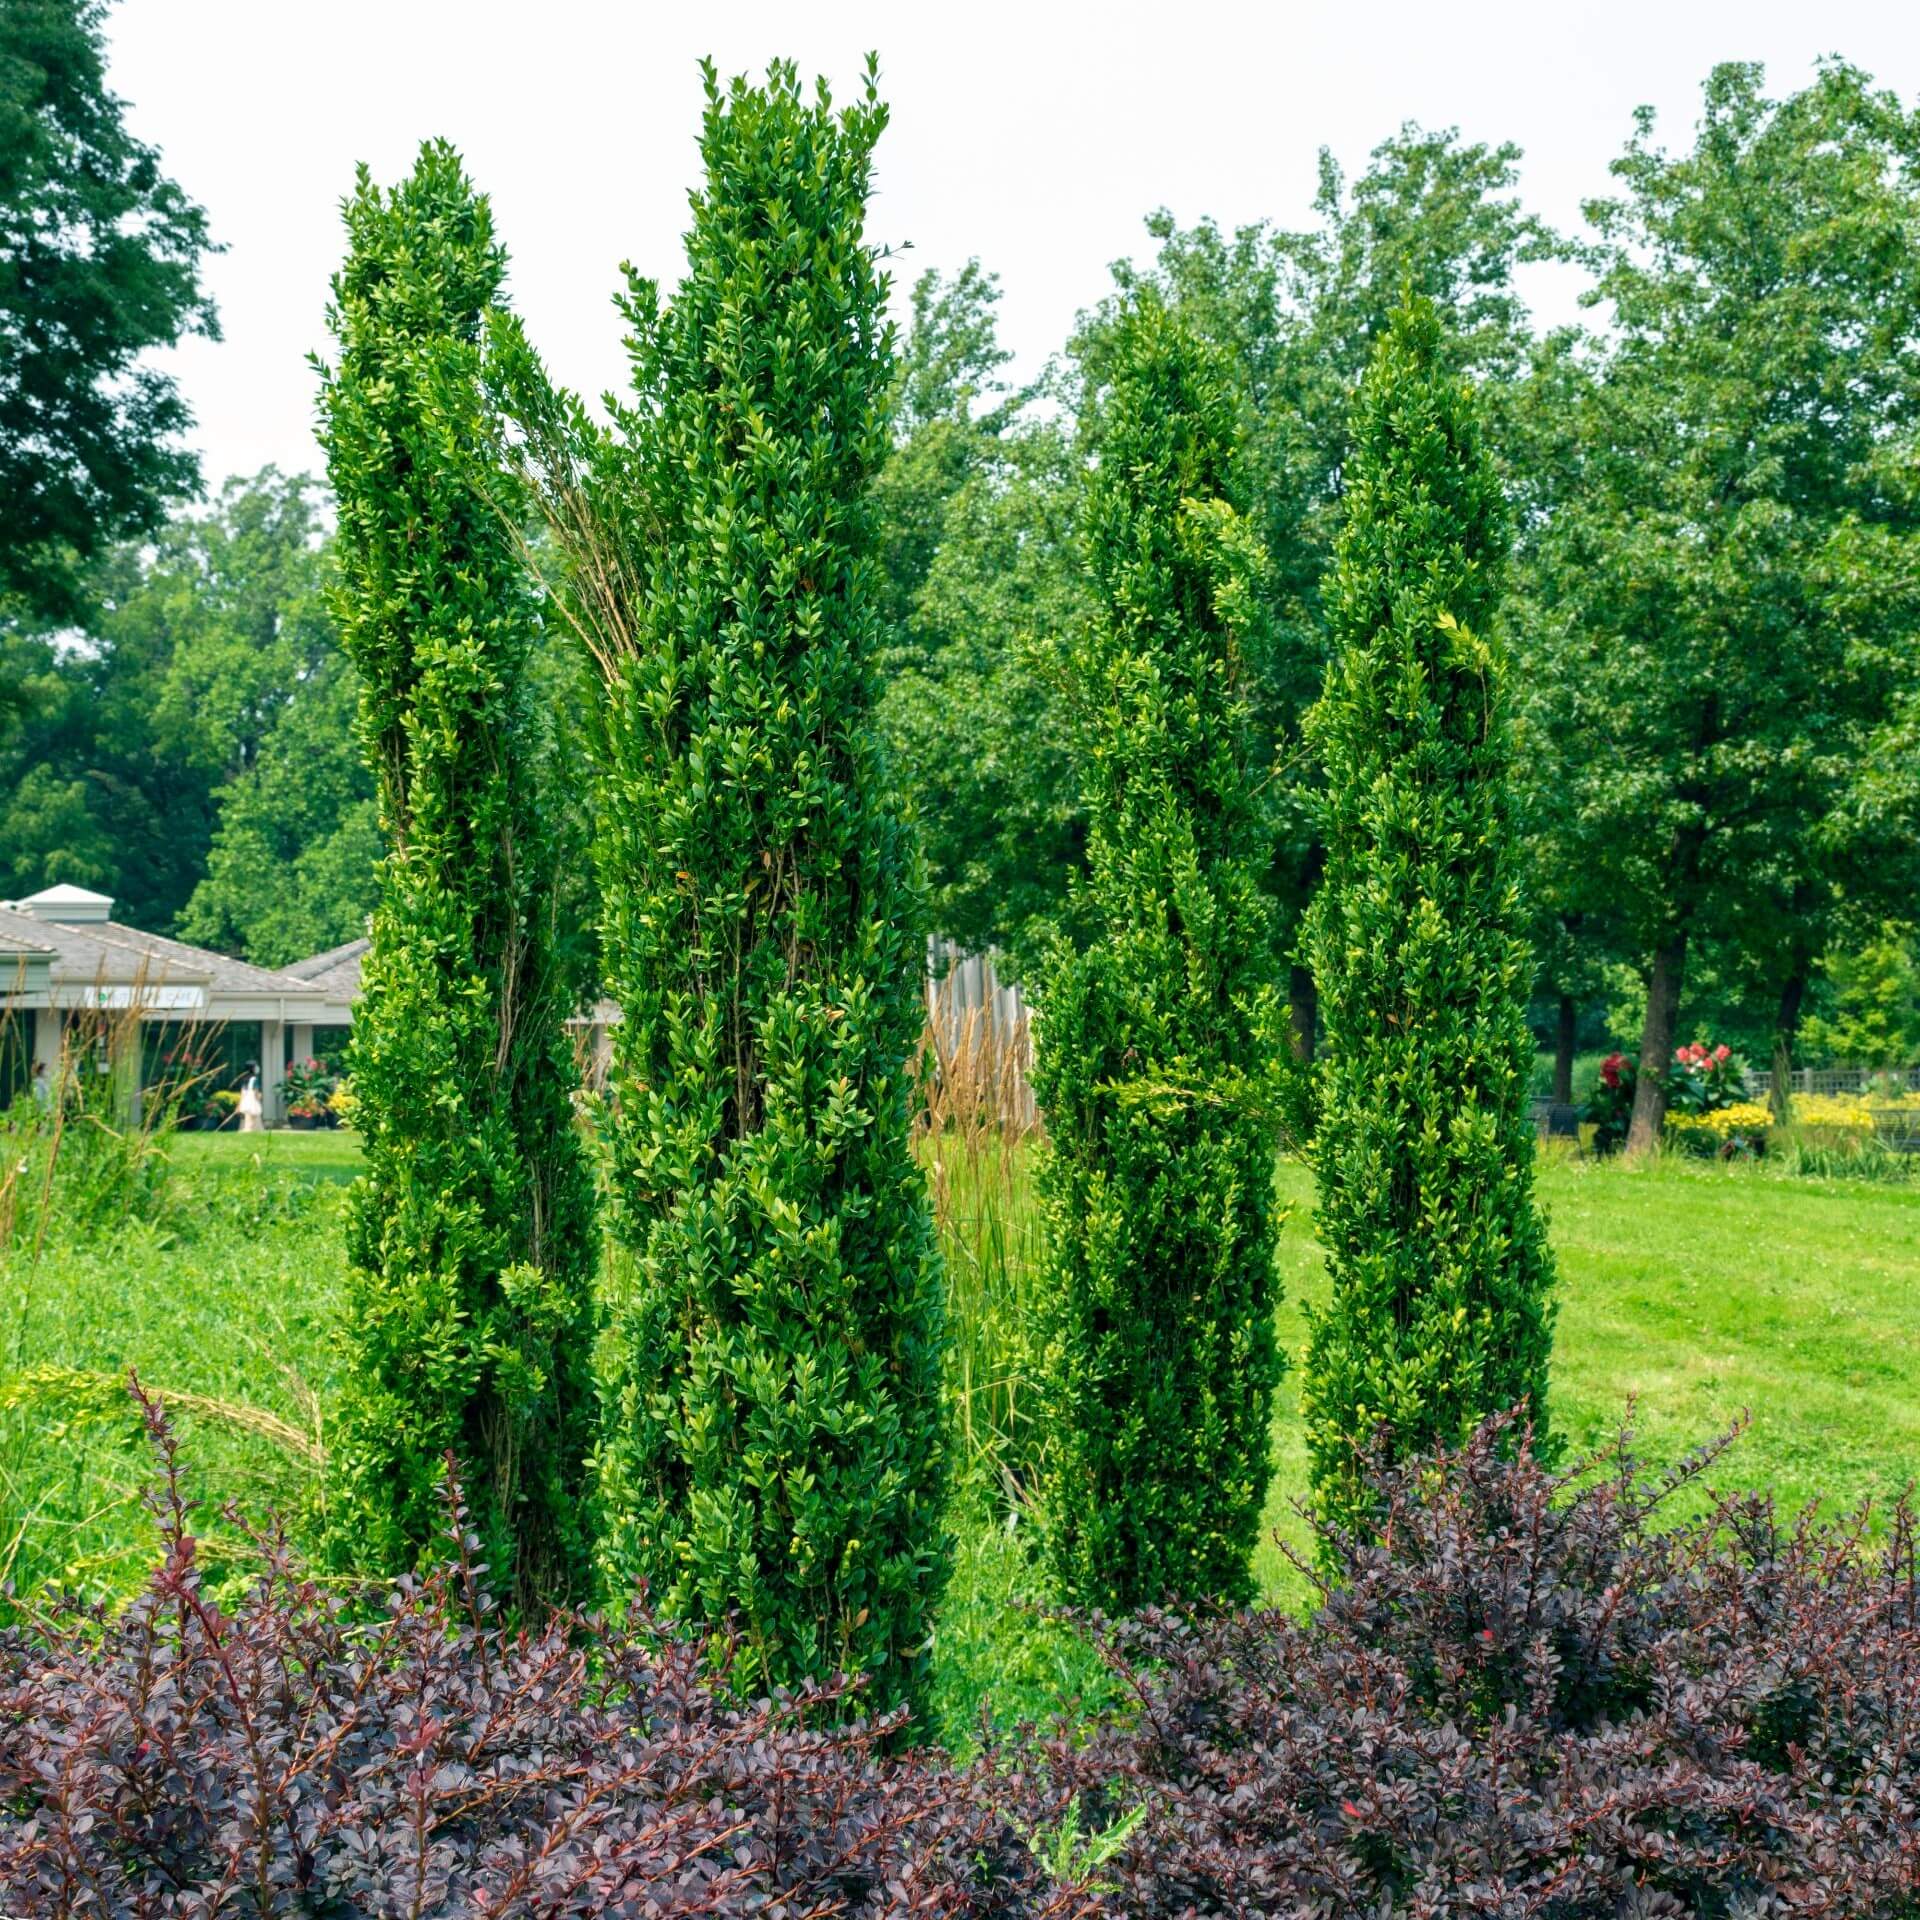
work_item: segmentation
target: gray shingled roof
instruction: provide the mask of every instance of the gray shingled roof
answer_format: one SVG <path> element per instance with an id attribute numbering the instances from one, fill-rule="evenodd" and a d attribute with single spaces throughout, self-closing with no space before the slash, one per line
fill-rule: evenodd
<path id="1" fill-rule="evenodd" d="M 104 922 L 72 926 L 0 906 L 0 937 L 10 942 L 52 951 L 55 975 L 63 984 L 85 987 L 97 981 L 128 982 L 140 974 L 143 958 L 149 983 L 211 985 L 212 975 L 208 967 L 189 964 L 185 957 L 197 951 L 180 947 L 171 955 L 144 955 L 111 937 L 122 930 Z"/>
<path id="2" fill-rule="evenodd" d="M 315 983 L 285 970 L 269 969 L 153 933 L 109 921 L 64 922 L 0 904 L 0 950 L 34 949 L 52 955 L 51 979 L 57 988 L 84 990 L 96 984 L 196 987 L 213 996 L 296 997 L 310 1001 L 321 992 Z"/>
<path id="3" fill-rule="evenodd" d="M 363 937 L 290 964 L 284 971 L 304 983 L 309 990 L 317 990 L 329 1000 L 343 1003 L 352 1001 L 358 994 L 362 961 L 370 946 L 370 939 Z"/>

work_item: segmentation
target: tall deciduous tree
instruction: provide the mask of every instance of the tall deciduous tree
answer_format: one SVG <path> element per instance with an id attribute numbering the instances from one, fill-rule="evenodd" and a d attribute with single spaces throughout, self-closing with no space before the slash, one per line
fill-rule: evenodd
<path id="1" fill-rule="evenodd" d="M 1327 597 L 1334 656 L 1311 725 L 1326 765 L 1327 873 L 1309 916 L 1308 940 L 1326 1020 L 1313 1155 L 1332 1294 L 1312 1319 L 1302 1402 L 1314 1491 L 1324 1513 L 1358 1528 L 1370 1519 L 1357 1453 L 1381 1431 L 1394 1458 L 1460 1441 L 1483 1416 L 1524 1401 L 1545 1430 L 1552 1264 L 1532 1188 L 1533 1132 L 1527 1105 L 1534 1044 L 1524 1016 L 1533 973 L 1519 888 L 1506 653 L 1496 625 L 1508 539 L 1500 484 L 1482 447 L 1472 394 L 1448 372 L 1441 324 L 1432 304 L 1418 299 L 1398 314 L 1378 346 L 1356 402 L 1344 518 Z"/>
<path id="2" fill-rule="evenodd" d="M 673 1616 L 744 1628 L 761 1684 L 866 1669 L 882 1705 L 920 1697 L 945 1566 L 941 1279 L 923 1185 L 909 1146 L 910 1057 L 919 1035 L 924 947 L 922 873 L 874 724 L 884 588 L 869 487 L 887 453 L 891 347 L 883 274 L 863 231 L 874 145 L 887 121 L 871 72 L 861 99 L 839 111 L 777 63 L 763 86 L 708 83 L 685 277 L 666 303 L 650 281 L 631 285 L 635 394 L 608 435 L 552 393 L 522 342 L 514 395 L 568 571 L 567 597 L 601 674 L 599 836 L 603 975 L 624 1016 L 613 1037 L 611 1175 L 621 1259 L 610 1285 L 598 1470 L 602 1568 L 615 1593 L 641 1575 Z"/>
<path id="3" fill-rule="evenodd" d="M 174 439 L 191 420 L 173 377 L 140 361 L 145 352 L 191 334 L 218 337 L 213 305 L 200 286 L 200 263 L 209 246 L 205 216 L 161 171 L 158 153 L 132 136 L 105 78 L 104 7 L 95 0 L 10 0 L 0 12 L 0 612 L 10 603 L 52 621 L 73 621 L 85 611 L 84 564 L 118 542 L 155 532 L 169 502 L 198 489 L 198 461 Z"/>
<path id="4" fill-rule="evenodd" d="M 359 681 L 344 657 L 331 653 L 303 682 L 249 764 L 214 793 L 217 810 L 206 867 L 177 923 L 181 938 L 278 967 L 363 935 L 374 902 L 381 845 L 372 779 L 357 740 Z"/>
<path id="5" fill-rule="evenodd" d="M 312 481 L 268 470 L 229 482 L 209 507 L 176 514 L 148 546 L 122 546 L 96 563 L 88 575 L 89 616 L 83 635 L 58 637 L 19 628 L 0 638 L 0 673 L 20 689 L 0 744 L 0 891 L 14 896 L 62 879 L 113 893 L 120 917 L 160 932 L 172 927 L 204 872 L 223 786 L 247 778 L 277 731 L 339 657 L 323 598 L 327 564 Z"/>
<path id="6" fill-rule="evenodd" d="M 1034 1336 L 1044 1410 L 1041 1493 L 1049 1556 L 1062 1586 L 1076 1601 L 1121 1610 L 1171 1597 L 1239 1602 L 1251 1594 L 1250 1554 L 1268 1479 L 1271 1403 L 1281 1364 L 1275 1340 L 1273 1064 L 1278 1032 L 1261 816 L 1255 802 L 1243 635 L 1258 613 L 1259 545 L 1239 513 L 1238 410 L 1222 360 L 1150 292 L 1119 316 L 1106 360 L 1097 460 L 1084 510 L 1091 610 L 1067 667 L 1079 725 L 1089 864 L 1074 916 L 1089 936 L 1083 950 L 1058 946 L 1040 969 L 1041 1037 L 1034 1079 L 1049 1131 L 1037 1174 L 1047 1241 Z"/>
<path id="7" fill-rule="evenodd" d="M 494 438 L 482 399 L 480 338 L 506 270 L 487 209 L 446 144 L 428 143 L 411 177 L 389 195 L 362 175 L 346 210 L 349 246 L 330 317 L 339 357 L 322 384 L 323 433 L 339 509 L 339 632 L 363 685 L 361 721 L 386 843 L 351 1055 L 367 1169 L 354 1200 L 346 1336 L 348 1367 L 334 1444 L 336 1540 L 352 1564 L 388 1570 L 407 1565 L 435 1534 L 445 1454 L 458 1456 L 489 1556 L 525 1604 L 582 1593 L 587 1563 L 583 1476 L 590 1433 L 591 1192 L 573 1120 L 564 977 L 554 954 L 552 836 L 531 777 L 538 736 L 527 695 L 538 616 L 501 503 L 473 482 L 466 451 Z"/>
<path id="8" fill-rule="evenodd" d="M 1067 874 L 1083 862 L 1084 834 L 1056 689 L 1054 637 L 1071 625 L 1082 596 L 1074 522 L 1078 494 L 1071 423 L 1029 412 L 1027 393 L 1008 393 L 998 374 L 1005 361 L 994 324 L 996 282 L 972 263 L 950 280 L 926 274 L 914 290 L 912 322 L 896 383 L 893 447 L 874 487 L 889 628 L 879 715 L 900 780 L 913 797 L 927 863 L 934 930 L 977 950 L 997 949 L 1016 971 L 1030 959 L 1036 933 L 1061 911 Z"/>
<path id="9" fill-rule="evenodd" d="M 979 951 L 994 947 L 1015 971 L 1029 960 L 1040 929 L 1060 915 L 1068 874 L 1083 861 L 1085 839 L 1056 680 L 1056 637 L 1070 627 L 1082 597 L 1074 517 L 1079 497 L 1071 423 L 1035 416 L 997 380 L 1004 358 L 995 330 L 996 282 L 971 263 L 950 281 L 926 274 L 914 289 L 912 322 L 895 387 L 895 443 L 873 491 L 887 577 L 887 640 L 879 717 L 900 781 L 914 802 L 925 854 L 933 930 Z"/>
<path id="10" fill-rule="evenodd" d="M 1920 116 L 1836 63 L 1786 101 L 1767 99 L 1757 67 L 1723 66 L 1711 76 L 1694 149 L 1675 157 L 1655 147 L 1649 113 L 1615 169 L 1620 195 L 1588 210 L 1598 227 L 1596 297 L 1612 304 L 1613 327 L 1574 377 L 1560 378 L 1553 418 L 1564 476 L 1535 564 L 1561 778 L 1579 831 L 1577 868 L 1618 904 L 1650 985 L 1629 1146 L 1643 1151 L 1657 1140 L 1692 952 L 1705 940 L 1730 941 L 1766 963 L 1779 1004 L 1779 1051 L 1787 1063 L 1807 976 L 1841 914 L 1859 910 L 1858 887 L 1905 873 L 1904 861 L 1874 854 L 1864 815 L 1852 807 L 1858 767 L 1906 681 L 1916 615 L 1912 554 L 1920 513 L 1909 462 L 1920 397 Z M 1911 822 L 1879 820 L 1871 829 L 1884 853 L 1912 843 Z"/>

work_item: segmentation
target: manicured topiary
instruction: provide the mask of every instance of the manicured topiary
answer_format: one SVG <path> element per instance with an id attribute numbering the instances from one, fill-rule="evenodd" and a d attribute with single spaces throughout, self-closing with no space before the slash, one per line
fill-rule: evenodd
<path id="1" fill-rule="evenodd" d="M 1033 1338 L 1044 1407 L 1040 1499 L 1051 1566 L 1066 1595 L 1114 1610 L 1169 1597 L 1238 1601 L 1250 1595 L 1249 1558 L 1268 1480 L 1271 1401 L 1281 1366 L 1275 1338 L 1273 1073 L 1278 1033 L 1268 909 L 1257 880 L 1267 853 L 1252 784 L 1245 669 L 1237 639 L 1253 604 L 1259 552 L 1239 514 L 1233 391 L 1211 351 L 1157 301 L 1144 297 L 1118 321 L 1097 402 L 1097 457 L 1084 506 L 1091 612 L 1069 653 L 1068 678 L 1079 727 L 1089 866 L 1072 913 L 1088 940 L 1078 952 L 1059 942 L 1040 971 L 1035 1085 L 1049 1137 L 1036 1174 L 1048 1240 Z"/>
<path id="2" fill-rule="evenodd" d="M 887 452 L 891 345 L 884 276 L 862 230 L 874 145 L 887 120 L 870 78 L 862 99 L 838 112 L 778 64 L 764 87 L 707 80 L 703 187 L 693 198 L 685 277 L 667 302 L 644 280 L 629 291 L 635 395 L 607 435 L 551 390 L 521 341 L 513 392 L 568 573 L 565 596 L 601 674 L 599 848 L 605 984 L 623 1011 L 613 1037 L 609 1142 L 619 1260 L 610 1281 L 598 1466 L 602 1572 L 615 1593 L 645 1576 L 654 1602 L 683 1622 L 738 1621 L 765 1684 L 865 1669 L 882 1704 L 919 1698 L 943 1570 L 942 1285 L 922 1180 L 909 1148 L 909 1058 L 919 1037 L 924 950 L 921 867 L 873 726 L 881 583 L 868 485 Z"/>
<path id="3" fill-rule="evenodd" d="M 1324 1025 L 1313 1152 L 1332 1296 L 1313 1318 L 1302 1397 L 1314 1490 L 1324 1516 L 1364 1526 L 1371 1504 L 1353 1450 L 1384 1428 L 1389 1458 L 1460 1441 L 1483 1415 L 1526 1402 L 1544 1445 L 1553 1266 L 1533 1192 L 1533 1134 L 1528 1103 L 1534 1048 L 1525 1013 L 1533 971 L 1517 884 L 1507 660 L 1496 622 L 1508 534 L 1499 484 L 1482 448 L 1471 394 L 1442 367 L 1440 324 L 1430 304 L 1417 300 L 1396 315 L 1359 390 L 1342 534 L 1327 597 L 1335 652 L 1311 728 L 1325 764 L 1327 869 L 1308 927 Z"/>
<path id="4" fill-rule="evenodd" d="M 378 785 L 383 858 L 350 1062 L 367 1170 L 353 1204 L 345 1383 L 334 1437 L 330 1519 L 343 1560 L 383 1573 L 409 1566 L 433 1536 L 446 1454 L 459 1458 L 490 1563 L 519 1598 L 559 1597 L 580 1587 L 588 1554 L 582 1496 L 591 1417 L 591 1191 L 574 1124 L 565 984 L 554 957 L 552 841 L 531 776 L 538 734 L 526 676 L 538 617 L 500 504 L 469 479 L 467 450 L 490 439 L 478 375 L 484 319 L 498 302 L 505 263 L 488 212 L 448 146 L 425 146 L 413 176 L 389 195 L 363 175 L 345 210 L 350 244 L 329 315 L 339 359 L 323 376 L 322 426 L 339 513 L 339 632 L 364 686 L 360 730 Z"/>

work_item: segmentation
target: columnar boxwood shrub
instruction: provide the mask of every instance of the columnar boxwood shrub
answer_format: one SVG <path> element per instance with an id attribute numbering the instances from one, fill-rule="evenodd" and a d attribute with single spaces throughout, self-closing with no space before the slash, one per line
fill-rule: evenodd
<path id="1" fill-rule="evenodd" d="M 873 84 L 846 110 L 804 94 L 792 66 L 776 64 L 765 87 L 707 79 L 703 187 L 693 198 L 685 277 L 667 302 L 644 280 L 629 290 L 635 394 L 608 435 L 551 392 L 521 341 L 515 402 L 569 573 L 566 597 L 603 679 L 599 860 L 604 978 L 623 1013 L 612 1042 L 610 1147 L 615 1230 L 624 1251 L 609 1282 L 598 1471 L 601 1567 L 614 1592 L 645 1576 L 655 1602 L 680 1621 L 740 1622 L 767 1684 L 865 1669 L 882 1704 L 917 1698 L 943 1572 L 942 1290 L 924 1188 L 909 1146 L 909 1061 L 921 1024 L 923 890 L 915 841 L 896 804 L 873 721 L 880 585 L 868 484 L 886 453 L 891 344 L 883 276 L 862 231 L 874 144 L 887 120 Z"/>
<path id="2" fill-rule="evenodd" d="M 1313 1318 L 1302 1398 L 1314 1489 L 1325 1515 L 1363 1524 L 1368 1504 L 1354 1449 L 1384 1427 L 1393 1455 L 1461 1439 L 1482 1415 L 1525 1401 L 1544 1441 L 1552 1265 L 1533 1191 L 1528 1095 L 1534 1047 L 1524 1013 L 1533 974 L 1518 891 L 1507 662 L 1496 624 L 1507 538 L 1500 486 L 1482 448 L 1471 395 L 1443 370 L 1439 319 L 1418 300 L 1395 314 L 1356 399 L 1345 514 L 1327 599 L 1334 654 L 1311 726 L 1326 768 L 1326 870 L 1307 933 L 1326 1031 L 1318 1068 L 1314 1162 L 1332 1296 Z"/>
<path id="3" fill-rule="evenodd" d="M 531 775 L 537 737 L 526 674 L 538 616 L 500 503 L 468 478 L 466 449 L 489 441 L 479 369 L 480 337 L 505 273 L 486 201 L 472 190 L 452 149 L 428 144 L 411 178 L 388 194 L 363 175 L 345 210 L 350 244 L 329 315 L 339 357 L 323 378 L 322 426 L 339 513 L 338 625 L 364 686 L 360 726 L 377 782 L 385 845 L 350 1059 L 366 1165 L 352 1211 L 346 1377 L 332 1449 L 332 1520 L 345 1559 L 384 1572 L 407 1566 L 434 1533 L 435 1493 L 449 1451 L 462 1462 L 488 1557 L 522 1600 L 568 1592 L 586 1572 L 583 1484 L 591 1421 L 591 1192 L 573 1122 L 565 983 L 554 959 L 552 842 Z"/>
<path id="4" fill-rule="evenodd" d="M 1116 1609 L 1173 1596 L 1237 1601 L 1249 1595 L 1249 1555 L 1268 1479 L 1270 1407 L 1280 1365 L 1275 1335 L 1273 1067 L 1277 1035 L 1268 913 L 1257 879 L 1265 854 L 1250 768 L 1245 674 L 1236 635 L 1252 604 L 1258 552 L 1237 511 L 1236 419 L 1230 386 L 1210 353 L 1177 316 L 1145 297 L 1121 318 L 1112 345 L 1084 517 L 1092 614 L 1070 650 L 1068 674 L 1080 722 L 1089 868 L 1073 912 L 1088 937 L 1078 951 L 1057 943 L 1039 975 L 1035 1084 L 1049 1136 L 1036 1173 L 1047 1244 L 1033 1336 L 1044 1405 L 1040 1495 L 1049 1554 L 1060 1585 L 1077 1600 Z"/>

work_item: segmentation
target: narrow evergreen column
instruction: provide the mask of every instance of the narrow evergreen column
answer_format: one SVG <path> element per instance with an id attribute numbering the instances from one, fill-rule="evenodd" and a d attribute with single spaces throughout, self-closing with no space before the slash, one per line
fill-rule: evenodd
<path id="1" fill-rule="evenodd" d="M 600 837 L 604 975 L 624 1017 L 613 1033 L 611 1175 L 620 1258 L 610 1279 L 598 1469 L 602 1573 L 611 1598 L 641 1578 L 675 1618 L 745 1629 L 759 1686 L 853 1670 L 873 1676 L 866 1707 L 921 1698 L 934 1608 L 945 1578 L 942 1282 L 922 1178 L 909 1147 L 911 1060 L 923 1016 L 923 880 L 874 725 L 881 586 L 868 484 L 887 452 L 891 345 L 883 275 L 863 230 L 874 147 L 887 119 L 873 88 L 840 112 L 781 63 L 764 86 L 719 87 L 710 68 L 685 275 L 668 301 L 647 281 L 630 288 L 635 393 L 610 434 L 553 392 L 525 347 L 515 383 L 528 446 L 568 568 L 567 599 L 602 677 Z"/>
<path id="2" fill-rule="evenodd" d="M 1251 1596 L 1250 1555 L 1268 1481 L 1271 1403 L 1281 1364 L 1274 1332 L 1274 1072 L 1280 1041 L 1268 909 L 1257 880 L 1267 853 L 1254 803 L 1245 674 L 1237 637 L 1257 602 L 1258 543 L 1236 511 L 1236 418 L 1229 385 L 1208 349 L 1154 299 L 1143 297 L 1116 327 L 1084 520 L 1092 612 L 1070 655 L 1071 697 L 1082 723 L 1082 797 L 1090 824 L 1087 876 L 1072 911 L 1089 936 L 1083 951 L 1056 945 L 1038 979 L 1035 1084 L 1048 1135 L 1037 1170 L 1047 1245 L 1035 1339 L 1045 1413 L 1040 1490 L 1049 1555 L 1060 1587 L 1074 1600 L 1120 1611 L 1165 1599 L 1243 1601 Z"/>
<path id="3" fill-rule="evenodd" d="M 1440 321 L 1421 299 L 1396 314 L 1360 387 L 1329 608 L 1334 654 L 1311 728 L 1326 766 L 1328 866 L 1308 924 L 1323 1017 L 1314 1157 L 1332 1298 L 1313 1319 L 1302 1397 L 1314 1490 L 1324 1513 L 1359 1527 L 1369 1518 L 1354 1452 L 1383 1430 L 1393 1457 L 1458 1440 L 1483 1416 L 1524 1401 L 1545 1433 L 1552 1261 L 1533 1195 L 1533 1132 L 1527 1107 L 1534 1046 L 1525 1016 L 1533 969 L 1518 890 L 1506 654 L 1496 624 L 1508 540 L 1499 483 L 1482 449 L 1470 393 L 1443 369 Z"/>
<path id="4" fill-rule="evenodd" d="M 591 1426 L 592 1194 L 573 1121 L 565 983 L 554 956 L 552 845 L 532 779 L 537 733 L 526 676 L 538 618 L 508 523 L 473 479 L 472 453 L 494 439 L 481 397 L 480 337 L 506 268 L 485 199 L 474 193 L 452 148 L 429 143 L 408 181 L 388 195 L 362 175 L 345 211 L 350 246 L 329 313 L 339 360 L 323 373 L 322 426 L 339 513 L 340 635 L 364 682 L 361 732 L 377 781 L 386 846 L 350 1056 L 367 1169 L 353 1196 L 345 1388 L 332 1449 L 334 1537 L 347 1564 L 385 1573 L 410 1565 L 437 1532 L 445 1454 L 457 1456 L 488 1559 L 524 1604 L 582 1595 L 589 1551 L 582 1487 Z"/>

